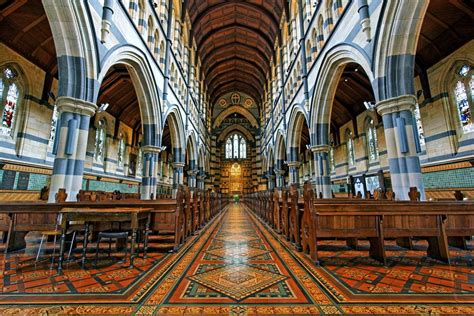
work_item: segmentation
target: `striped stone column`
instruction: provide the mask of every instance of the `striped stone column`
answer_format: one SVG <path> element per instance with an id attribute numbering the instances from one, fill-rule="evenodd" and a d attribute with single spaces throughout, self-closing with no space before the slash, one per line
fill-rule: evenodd
<path id="1" fill-rule="evenodd" d="M 310 148 L 313 153 L 316 179 L 316 193 L 318 197 L 322 196 L 324 198 L 332 198 L 330 172 L 329 157 L 330 145 L 317 145 Z"/>
<path id="2" fill-rule="evenodd" d="M 48 202 L 54 203 L 56 194 L 60 188 L 66 189 L 67 197 L 66 201 L 77 201 L 77 194 L 82 187 L 82 182 L 90 122 L 90 118 L 94 115 L 98 108 L 95 104 L 82 100 L 64 96 L 58 98 L 56 102 L 59 115 L 57 132 L 56 136 L 55 153 L 56 154 L 53 167 L 53 172 L 51 180 L 50 191 Z"/>
<path id="3" fill-rule="evenodd" d="M 296 184 L 298 188 L 299 186 L 299 169 L 301 165 L 302 164 L 298 161 L 291 161 L 287 163 L 289 168 L 289 184 Z"/>
<path id="4" fill-rule="evenodd" d="M 421 195 L 421 199 L 425 200 L 424 184 L 422 178 L 420 162 L 418 155 L 421 151 L 415 119 L 413 115 L 413 111 L 417 101 L 415 96 L 411 95 L 406 95 L 379 102 L 376 106 L 378 113 L 382 116 L 384 128 L 392 186 L 396 199 L 401 200 L 409 200 L 408 193 L 411 187 L 416 187 Z"/>
<path id="5" fill-rule="evenodd" d="M 187 171 L 188 179 L 188 185 L 191 191 L 193 191 L 197 186 L 197 177 L 199 170 L 197 169 L 192 169 Z"/>
<path id="6" fill-rule="evenodd" d="M 269 190 L 273 190 L 275 187 L 275 179 L 276 179 L 274 167 L 270 167 L 268 173 L 268 188 Z"/>
<path id="7" fill-rule="evenodd" d="M 154 146 L 146 145 L 142 147 L 143 157 L 143 164 L 142 162 L 143 169 L 142 173 L 141 194 L 141 199 L 146 200 L 155 199 L 157 191 L 157 185 L 158 165 L 161 148 Z"/>
<path id="8" fill-rule="evenodd" d="M 185 163 L 183 162 L 173 162 L 173 197 L 176 197 L 176 194 L 178 187 L 179 184 L 183 184 L 184 180 L 183 175 Z"/>

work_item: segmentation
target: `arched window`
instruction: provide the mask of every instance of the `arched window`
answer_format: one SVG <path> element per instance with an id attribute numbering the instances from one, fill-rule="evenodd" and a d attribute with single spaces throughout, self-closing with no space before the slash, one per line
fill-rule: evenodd
<path id="1" fill-rule="evenodd" d="M 102 119 L 98 122 L 97 131 L 96 129 L 95 149 L 94 158 L 97 162 L 102 163 L 104 162 L 105 153 L 106 131 L 106 123 L 104 119 Z"/>
<path id="2" fill-rule="evenodd" d="M 462 129 L 465 133 L 474 131 L 473 115 L 474 107 L 474 102 L 473 98 L 474 92 L 474 72 L 471 66 L 464 64 L 457 69 L 456 78 L 454 88 L 454 95 L 459 118 Z"/>
<path id="3" fill-rule="evenodd" d="M 242 137 L 240 140 L 240 158 L 246 159 L 247 155 L 246 142 L 244 138 Z"/>
<path id="4" fill-rule="evenodd" d="M 420 109 L 418 104 L 416 104 L 413 115 L 414 115 L 417 128 L 418 132 L 418 136 L 420 145 L 423 146 L 425 145 L 424 131 L 423 128 L 421 116 Z"/>
<path id="5" fill-rule="evenodd" d="M 231 138 L 228 138 L 226 142 L 226 159 L 231 159 L 232 157 L 233 149 L 232 142 Z"/>
<path id="6" fill-rule="evenodd" d="M 331 146 L 329 153 L 330 167 L 330 169 L 331 173 L 335 172 L 335 161 L 334 152 L 334 148 Z"/>
<path id="7" fill-rule="evenodd" d="M 48 151 L 52 151 L 53 149 L 56 136 L 57 128 L 58 114 L 57 107 L 55 104 L 53 111 L 50 126 L 50 135 L 48 143 Z"/>
<path id="8" fill-rule="evenodd" d="M 123 167 L 124 166 L 125 156 L 126 144 L 124 135 L 121 132 L 119 136 L 118 151 L 118 165 L 119 167 Z"/>
<path id="9" fill-rule="evenodd" d="M 13 136 L 15 118 L 19 104 L 18 103 L 20 94 L 20 90 L 18 84 L 18 74 L 11 68 L 7 67 L 2 69 L 0 76 L 0 92 L 2 111 L 2 122 L 1 127 L 0 134 L 7 136 Z"/>
<path id="10" fill-rule="evenodd" d="M 155 44 L 154 47 L 154 51 L 153 51 L 155 59 L 159 62 L 160 55 L 160 51 L 161 47 L 159 46 L 159 42 L 161 45 L 159 38 L 159 33 L 158 29 L 156 29 L 154 34 L 154 40 Z"/>
<path id="11" fill-rule="evenodd" d="M 136 175 L 141 177 L 142 176 L 143 160 L 143 152 L 141 146 L 138 151 L 136 167 Z"/>
<path id="12" fill-rule="evenodd" d="M 225 143 L 225 158 L 228 159 L 246 159 L 247 157 L 247 143 L 245 138 L 239 134 L 235 133 L 228 137 Z"/>
<path id="13" fill-rule="evenodd" d="M 153 20 L 151 16 L 149 16 L 148 21 L 148 25 L 147 23 L 148 30 L 147 43 L 152 53 L 154 53 L 155 38 L 154 35 Z"/>
<path id="14" fill-rule="evenodd" d="M 351 130 L 347 129 L 345 135 L 346 138 L 347 154 L 348 163 L 350 167 L 355 165 L 355 154 L 354 149 L 353 134 Z"/>
<path id="15" fill-rule="evenodd" d="M 332 31 L 333 27 L 333 10 L 332 12 L 333 6 L 333 0 L 329 0 L 327 3 L 327 6 L 326 11 L 328 16 L 327 17 L 327 31 L 328 33 Z"/>
<path id="16" fill-rule="evenodd" d="M 318 18 L 318 45 L 320 50 L 321 50 L 324 44 L 324 34 L 323 29 L 324 31 L 323 24 L 323 18 L 321 14 Z"/>
<path id="17" fill-rule="evenodd" d="M 366 128 L 367 146 L 369 161 L 372 162 L 377 161 L 379 156 L 378 151 L 378 144 L 377 139 L 376 130 L 373 119 L 369 118 L 366 122 Z"/>

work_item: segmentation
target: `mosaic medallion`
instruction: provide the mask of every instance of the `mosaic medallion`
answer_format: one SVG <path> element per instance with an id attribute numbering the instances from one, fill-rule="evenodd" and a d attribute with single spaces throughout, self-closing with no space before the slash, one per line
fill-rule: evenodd
<path id="1" fill-rule="evenodd" d="M 230 265 L 224 267 L 208 271 L 190 276 L 189 279 L 227 296 L 235 300 L 239 301 L 262 290 L 288 278 L 286 276 L 246 265 Z"/>

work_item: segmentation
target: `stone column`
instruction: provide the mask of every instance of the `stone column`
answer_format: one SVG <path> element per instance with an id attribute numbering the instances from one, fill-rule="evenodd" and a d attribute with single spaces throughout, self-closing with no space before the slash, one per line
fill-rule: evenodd
<path id="1" fill-rule="evenodd" d="M 296 184 L 298 188 L 299 186 L 299 169 L 301 165 L 302 164 L 298 161 L 292 161 L 287 163 L 289 168 L 289 179 L 290 185 L 292 184 Z"/>
<path id="2" fill-rule="evenodd" d="M 314 161 L 316 180 L 316 191 L 317 197 L 332 198 L 330 175 L 329 155 L 330 147 L 329 145 L 317 145 L 311 147 L 314 157 Z"/>
<path id="3" fill-rule="evenodd" d="M 200 171 L 197 176 L 197 185 L 198 189 L 203 190 L 205 189 L 205 181 L 206 177 L 204 172 Z"/>
<path id="4" fill-rule="evenodd" d="M 146 200 L 155 199 L 157 192 L 157 180 L 159 156 L 161 149 L 160 147 L 146 145 L 142 147 L 143 157 L 143 162 L 142 181 L 140 191 L 141 189 L 141 199 Z"/>
<path id="5" fill-rule="evenodd" d="M 197 186 L 197 177 L 199 170 L 197 169 L 187 170 L 188 181 L 188 185 L 191 191 L 193 191 Z"/>
<path id="6" fill-rule="evenodd" d="M 56 156 L 54 161 L 53 172 L 51 179 L 50 192 L 48 202 L 54 203 L 56 194 L 60 188 L 66 189 L 67 197 L 66 201 L 77 201 L 77 194 L 82 187 L 84 167 L 90 122 L 90 118 L 94 115 L 98 108 L 95 104 L 70 97 L 59 97 L 56 102 L 59 115 L 59 122 L 56 137 L 57 139 L 55 149 Z"/>
<path id="7" fill-rule="evenodd" d="M 174 199 L 176 196 L 176 195 L 178 187 L 179 184 L 183 184 L 183 171 L 185 164 L 184 162 L 175 162 L 171 165 L 173 165 L 173 192 L 172 194 Z"/>
<path id="8" fill-rule="evenodd" d="M 284 170 L 275 169 L 274 172 L 276 176 L 276 187 L 281 191 L 284 185 Z"/>
<path id="9" fill-rule="evenodd" d="M 396 200 L 409 200 L 408 193 L 411 187 L 416 187 L 420 193 L 421 200 L 425 200 L 424 184 L 422 178 L 420 162 L 418 154 L 421 150 L 419 143 L 418 133 L 413 113 L 417 101 L 414 95 L 405 95 L 379 102 L 376 106 L 378 113 L 382 116 L 384 128 L 392 186 L 394 192 Z"/>

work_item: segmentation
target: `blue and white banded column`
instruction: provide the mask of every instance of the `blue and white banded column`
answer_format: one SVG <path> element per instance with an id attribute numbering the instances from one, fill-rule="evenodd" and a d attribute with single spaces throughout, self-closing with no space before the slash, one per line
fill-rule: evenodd
<path id="1" fill-rule="evenodd" d="M 56 102 L 59 115 L 57 132 L 53 152 L 55 155 L 48 202 L 55 203 L 55 196 L 59 189 L 64 188 L 68 195 L 66 201 L 77 201 L 77 194 L 82 187 L 83 176 L 90 121 L 90 118 L 94 115 L 98 108 L 96 104 L 82 100 L 70 97 L 63 96 L 58 98 Z"/>
<path id="2" fill-rule="evenodd" d="M 184 177 L 183 176 L 185 163 L 180 161 L 176 162 L 173 162 L 173 193 L 172 191 L 173 199 L 174 197 L 175 199 L 179 183 L 180 184 L 183 184 Z"/>
<path id="3" fill-rule="evenodd" d="M 392 186 L 392 189 L 395 193 L 395 198 L 399 200 L 409 200 L 408 194 L 411 187 L 416 187 L 420 194 L 421 200 L 425 200 L 424 184 L 423 183 L 419 156 L 418 155 L 421 151 L 416 123 L 413 113 L 417 101 L 415 96 L 411 95 L 405 95 L 398 97 L 389 99 L 379 102 L 376 106 L 378 113 L 382 116 L 384 128 Z"/>
<path id="4" fill-rule="evenodd" d="M 302 164 L 298 161 L 291 161 L 287 163 L 287 164 L 289 168 L 289 184 L 296 184 L 297 187 L 299 187 L 299 169 L 301 165 Z"/>
<path id="5" fill-rule="evenodd" d="M 330 172 L 329 157 L 330 145 L 316 145 L 311 147 L 311 151 L 313 152 L 315 169 L 316 179 L 316 193 L 319 198 L 321 195 L 324 199 L 332 198 L 331 185 Z"/>
<path id="6" fill-rule="evenodd" d="M 188 185 L 191 191 L 195 191 L 194 190 L 197 186 L 197 176 L 199 172 L 199 170 L 197 169 L 191 169 L 187 171 L 188 179 Z"/>
<path id="7" fill-rule="evenodd" d="M 141 196 L 140 196 L 142 200 L 150 200 L 156 198 L 157 188 L 157 183 L 158 165 L 161 148 L 156 146 L 146 145 L 142 147 L 143 156 L 143 160 L 142 167 L 143 165 L 142 177 L 142 181 L 140 189 Z"/>

